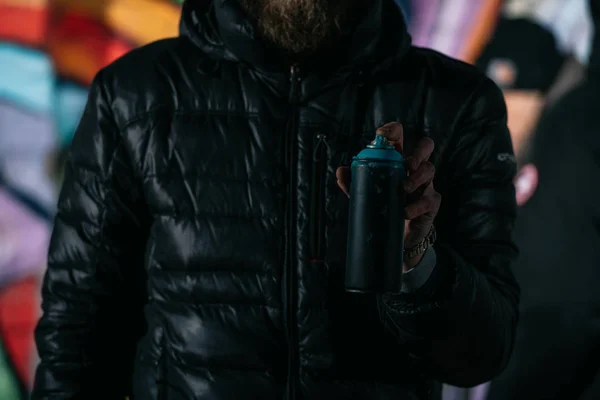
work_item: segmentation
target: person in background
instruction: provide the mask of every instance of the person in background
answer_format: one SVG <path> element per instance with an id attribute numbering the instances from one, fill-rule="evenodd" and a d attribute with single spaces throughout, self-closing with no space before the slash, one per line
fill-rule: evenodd
<path id="1" fill-rule="evenodd" d="M 515 267 L 515 273 L 523 288 L 520 322 L 513 356 L 506 371 L 491 383 L 488 400 L 523 399 L 572 400 L 594 400 L 600 398 L 600 283 L 600 117 L 597 106 L 600 102 L 600 35 L 597 29 L 595 34 L 586 79 L 551 105 L 542 117 L 536 130 L 527 161 L 536 166 L 539 173 L 539 184 L 534 194 L 521 208 L 514 237 L 521 246 L 521 256 Z M 600 27 L 600 0 L 590 0 L 595 27 Z"/>
<path id="2" fill-rule="evenodd" d="M 567 2 L 551 0 L 508 0 L 504 5 L 501 17 L 493 37 L 475 64 L 498 84 L 503 90 L 508 110 L 509 126 L 518 161 L 522 161 L 527 152 L 527 145 L 545 107 L 580 81 L 589 55 L 593 30 L 587 0 L 571 0 Z"/>
<path id="3" fill-rule="evenodd" d="M 567 2 L 552 0 L 507 0 L 503 6 L 502 15 L 492 40 L 488 44 L 475 64 L 481 69 L 503 89 L 508 111 L 508 125 L 510 130 L 519 169 L 515 182 L 518 206 L 525 204 L 535 191 L 538 183 L 538 171 L 534 164 L 525 162 L 530 144 L 539 119 L 545 109 L 563 94 L 582 80 L 590 52 L 593 28 L 587 0 L 574 0 Z"/>
<path id="4" fill-rule="evenodd" d="M 533 196 L 537 188 L 539 176 L 536 164 L 528 162 L 528 153 L 538 121 L 545 109 L 564 93 L 581 81 L 590 50 L 593 30 L 587 0 L 573 0 L 568 2 L 549 0 L 507 0 L 503 5 L 501 18 L 493 35 L 475 64 L 502 88 L 507 105 L 509 126 L 519 169 L 515 182 L 517 203 L 522 206 Z M 485 384 L 476 388 L 468 389 L 444 386 L 443 400 L 483 400 L 489 387 Z"/>

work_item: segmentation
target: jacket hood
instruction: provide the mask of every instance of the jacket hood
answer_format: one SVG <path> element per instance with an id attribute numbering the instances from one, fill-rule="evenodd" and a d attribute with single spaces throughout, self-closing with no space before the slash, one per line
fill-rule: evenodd
<path id="1" fill-rule="evenodd" d="M 208 56 L 214 59 L 241 62 L 265 72 L 280 72 L 287 69 L 290 64 L 281 53 L 256 37 L 254 26 L 241 7 L 237 0 L 189 0 L 184 3 L 180 25 L 180 35 L 188 38 Z M 410 47 L 411 41 L 401 11 L 392 0 L 371 0 L 367 11 L 359 22 L 334 51 L 329 50 L 313 56 L 301 64 L 315 70 L 329 69 L 336 70 L 346 67 L 361 67 L 367 64 L 377 64 L 387 59 L 397 59 L 406 53 Z"/>

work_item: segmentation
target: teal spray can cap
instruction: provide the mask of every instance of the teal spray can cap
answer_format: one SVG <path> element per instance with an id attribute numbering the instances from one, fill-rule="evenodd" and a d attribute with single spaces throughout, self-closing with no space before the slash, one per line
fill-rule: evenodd
<path id="1" fill-rule="evenodd" d="M 396 151 L 394 147 L 392 146 L 384 135 L 377 134 L 374 140 L 356 156 L 353 159 L 353 161 L 382 161 L 403 163 L 404 160 L 400 152 Z"/>

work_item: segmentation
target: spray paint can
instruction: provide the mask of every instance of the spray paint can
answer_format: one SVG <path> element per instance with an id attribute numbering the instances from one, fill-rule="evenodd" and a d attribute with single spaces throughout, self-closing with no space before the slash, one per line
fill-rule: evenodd
<path id="1" fill-rule="evenodd" d="M 346 291 L 366 293 L 397 293 L 401 292 L 404 242 L 404 208 L 405 200 L 403 184 L 406 174 L 403 157 L 388 141 L 384 135 L 376 135 L 375 139 L 352 160 L 351 168 L 350 203 L 345 282 Z"/>

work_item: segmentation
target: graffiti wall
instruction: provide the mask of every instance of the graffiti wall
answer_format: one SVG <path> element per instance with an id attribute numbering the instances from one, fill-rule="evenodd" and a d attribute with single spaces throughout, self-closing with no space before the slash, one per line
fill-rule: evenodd
<path id="1" fill-rule="evenodd" d="M 40 311 L 39 287 L 46 264 L 46 254 L 63 159 L 85 104 L 88 86 L 98 70 L 130 50 L 158 39 L 177 35 L 180 8 L 182 0 L 0 0 L 0 400 L 24 399 L 32 382 L 36 357 L 32 334 Z"/>

